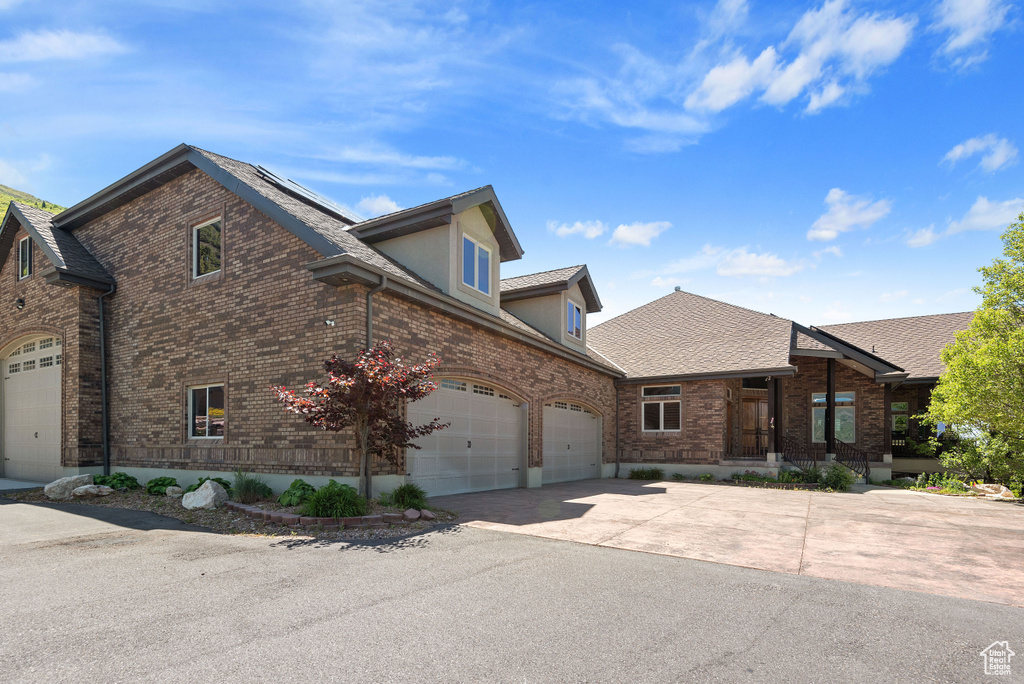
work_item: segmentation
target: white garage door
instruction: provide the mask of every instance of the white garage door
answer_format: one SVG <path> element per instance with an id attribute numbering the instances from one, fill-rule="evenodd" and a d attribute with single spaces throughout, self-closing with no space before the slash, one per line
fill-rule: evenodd
<path id="1" fill-rule="evenodd" d="M 568 402 L 554 402 L 543 407 L 543 466 L 542 471 L 544 484 L 599 477 L 598 421 L 595 415 L 581 405 Z"/>
<path id="2" fill-rule="evenodd" d="M 7 478 L 49 482 L 62 476 L 61 459 L 61 350 L 59 338 L 48 337 L 23 343 L 3 363 L 4 374 L 3 387 L 3 476 Z"/>
<path id="3" fill-rule="evenodd" d="M 408 420 L 417 426 L 439 417 L 441 422 L 451 422 L 450 427 L 417 440 L 420 450 L 409 449 L 407 453 L 407 469 L 409 480 L 424 488 L 430 496 L 518 487 L 520 480 L 521 451 L 520 428 L 520 409 L 512 399 L 489 386 L 451 379 L 441 379 L 439 388 L 425 399 L 409 404 Z"/>

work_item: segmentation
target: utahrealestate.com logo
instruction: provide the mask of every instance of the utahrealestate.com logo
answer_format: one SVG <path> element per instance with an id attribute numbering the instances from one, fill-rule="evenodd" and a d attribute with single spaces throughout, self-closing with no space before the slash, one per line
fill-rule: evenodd
<path id="1" fill-rule="evenodd" d="M 978 654 L 985 659 L 984 666 L 986 675 L 1011 675 L 1010 659 L 1016 654 L 1010 649 L 1008 641 L 996 641 Z"/>

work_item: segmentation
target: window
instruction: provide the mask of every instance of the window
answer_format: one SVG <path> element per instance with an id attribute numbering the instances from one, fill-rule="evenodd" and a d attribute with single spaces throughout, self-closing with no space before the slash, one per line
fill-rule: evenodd
<path id="1" fill-rule="evenodd" d="M 476 394 L 488 396 L 494 396 L 495 392 L 492 388 L 475 384 L 473 386 L 473 393 Z"/>
<path id="2" fill-rule="evenodd" d="M 441 388 L 467 392 L 467 383 L 450 379 L 442 379 L 440 384 Z"/>
<path id="3" fill-rule="evenodd" d="M 651 401 L 643 403 L 643 431 L 681 431 L 681 401 L 676 401 Z"/>
<path id="4" fill-rule="evenodd" d="M 674 396 L 681 396 L 681 385 L 670 385 L 668 386 L 649 386 L 643 388 L 643 397 Z"/>
<path id="5" fill-rule="evenodd" d="M 568 301 L 567 306 L 566 326 L 568 335 L 577 339 L 582 339 L 582 315 L 581 308 L 572 301 Z"/>
<path id="6" fill-rule="evenodd" d="M 468 237 L 463 236 L 463 283 L 485 294 L 490 294 L 490 264 L 491 254 L 490 250 Z"/>
<path id="7" fill-rule="evenodd" d="M 194 226 L 192 230 L 193 266 L 193 277 L 196 278 L 221 271 L 222 254 L 221 249 L 221 218 L 215 220 Z"/>
<path id="8" fill-rule="evenodd" d="M 32 241 L 28 236 L 19 240 L 18 257 L 18 280 L 26 278 L 32 274 Z"/>
<path id="9" fill-rule="evenodd" d="M 15 362 L 8 365 L 8 373 L 13 374 L 21 372 L 21 362 Z"/>
<path id="10" fill-rule="evenodd" d="M 54 356 L 48 356 L 40 358 L 39 363 L 39 368 L 52 367 L 54 364 Z"/>
<path id="11" fill-rule="evenodd" d="M 39 341 L 39 350 L 51 348 L 54 343 L 54 338 L 47 338 Z"/>
<path id="12" fill-rule="evenodd" d="M 224 437 L 225 416 L 224 385 L 209 385 L 211 386 L 195 387 L 189 389 L 189 413 L 190 417 L 189 438 L 220 438 Z"/>
<path id="13" fill-rule="evenodd" d="M 23 372 L 35 371 L 36 366 L 36 360 L 27 360 L 23 362 L 22 367 Z"/>
<path id="14" fill-rule="evenodd" d="M 835 392 L 835 437 L 839 440 L 851 444 L 856 442 L 855 417 L 855 392 Z M 825 413 L 826 393 L 813 393 L 812 398 L 812 442 L 817 443 L 825 443 Z"/>

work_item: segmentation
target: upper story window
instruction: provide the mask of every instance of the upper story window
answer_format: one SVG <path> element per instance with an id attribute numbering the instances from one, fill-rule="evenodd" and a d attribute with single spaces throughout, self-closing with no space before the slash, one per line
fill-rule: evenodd
<path id="1" fill-rule="evenodd" d="M 19 240 L 18 255 L 18 280 L 26 278 L 32 274 L 32 243 L 31 238 L 26 237 Z"/>
<path id="2" fill-rule="evenodd" d="M 490 274 L 491 252 L 488 248 L 464 235 L 463 242 L 462 282 L 467 285 L 485 294 L 490 294 Z"/>
<path id="3" fill-rule="evenodd" d="M 225 425 L 225 410 L 224 385 L 211 385 L 199 387 L 193 387 L 189 389 L 189 413 L 190 417 L 189 438 L 223 438 Z"/>
<path id="4" fill-rule="evenodd" d="M 582 312 L 580 306 L 569 300 L 567 306 L 566 326 L 568 335 L 577 339 L 582 339 Z"/>
<path id="5" fill-rule="evenodd" d="M 221 231 L 221 219 L 219 218 L 194 226 L 192 230 L 192 247 L 193 279 L 220 271 L 222 266 Z"/>

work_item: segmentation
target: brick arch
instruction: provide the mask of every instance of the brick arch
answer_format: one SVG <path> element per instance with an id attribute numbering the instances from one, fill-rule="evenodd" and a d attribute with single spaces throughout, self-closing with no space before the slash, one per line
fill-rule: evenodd
<path id="1" fill-rule="evenodd" d="M 16 346 L 19 346 L 27 338 L 39 336 L 49 336 L 60 337 L 63 349 L 66 341 L 62 329 L 55 326 L 35 324 L 20 328 L 13 333 L 4 338 L 0 346 L 0 359 L 6 359 Z"/>
<path id="2" fill-rule="evenodd" d="M 546 396 L 537 402 L 541 408 L 546 404 L 556 401 L 562 401 L 574 403 L 584 406 L 593 413 L 603 419 L 606 418 L 605 414 L 593 404 L 577 397 L 566 394 L 563 391 Z"/>
<path id="3" fill-rule="evenodd" d="M 433 373 L 437 377 L 463 377 L 469 379 L 477 379 L 492 384 L 517 398 L 521 402 L 531 403 L 530 395 L 520 387 L 507 381 L 507 379 L 500 377 L 481 369 L 464 365 L 442 365 Z"/>

